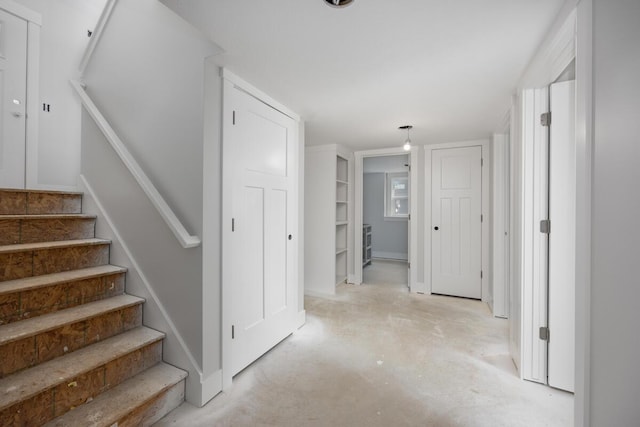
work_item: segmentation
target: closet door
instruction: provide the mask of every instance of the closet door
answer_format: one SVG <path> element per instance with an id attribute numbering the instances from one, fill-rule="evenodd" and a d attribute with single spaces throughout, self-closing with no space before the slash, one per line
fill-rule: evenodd
<path id="1" fill-rule="evenodd" d="M 297 296 L 297 201 L 298 153 L 297 124 L 293 119 L 246 93 L 234 87 L 224 93 L 230 97 L 228 105 L 232 108 L 231 121 L 224 143 L 225 161 L 223 168 L 230 168 L 230 182 L 224 182 L 225 191 L 229 191 L 232 215 L 230 240 L 223 267 L 229 270 L 231 282 L 223 285 L 231 294 L 232 303 L 230 316 L 232 320 L 231 361 L 232 376 L 243 369 L 291 333 L 296 328 Z"/>

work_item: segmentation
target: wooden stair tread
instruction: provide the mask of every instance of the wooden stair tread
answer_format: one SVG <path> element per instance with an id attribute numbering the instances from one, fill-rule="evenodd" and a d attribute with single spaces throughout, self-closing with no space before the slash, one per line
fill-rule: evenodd
<path id="1" fill-rule="evenodd" d="M 84 194 L 81 192 L 68 191 L 52 190 L 40 190 L 20 189 L 0 188 L 0 192 L 26 193 L 37 194 L 45 194 L 64 195 L 68 195 L 81 196 Z"/>
<path id="2" fill-rule="evenodd" d="M 0 379 L 0 411 L 14 404 L 72 379 L 140 348 L 164 338 L 164 334 L 155 330 L 141 326 L 70 353 L 35 366 L 31 368 Z"/>
<path id="3" fill-rule="evenodd" d="M 143 303 L 144 299 L 125 294 L 108 298 L 62 310 L 36 317 L 4 325 L 0 325 L 0 346 L 10 342 L 32 336 L 70 324 L 124 308 Z"/>
<path id="4" fill-rule="evenodd" d="M 79 246 L 100 245 L 111 244 L 110 240 L 93 238 L 89 239 L 69 240 L 60 241 L 46 242 L 6 245 L 0 247 L 0 254 L 4 254 L 27 251 L 74 247 Z"/>
<path id="5" fill-rule="evenodd" d="M 121 418 L 186 378 L 187 373 L 166 363 L 159 363 L 128 380 L 96 397 L 91 401 L 53 420 L 44 426 L 48 427 L 75 426 L 112 426 Z"/>
<path id="6" fill-rule="evenodd" d="M 0 220 L 6 219 L 11 220 L 24 219 L 28 220 L 47 219 L 97 219 L 97 215 L 85 214 L 59 214 L 0 214 Z"/>
<path id="7" fill-rule="evenodd" d="M 108 264 L 99 266 L 73 270 L 62 272 L 5 281 L 0 283 L 0 295 L 8 294 L 21 291 L 30 290 L 57 284 L 70 282 L 78 280 L 86 279 L 127 272 L 126 268 Z"/>

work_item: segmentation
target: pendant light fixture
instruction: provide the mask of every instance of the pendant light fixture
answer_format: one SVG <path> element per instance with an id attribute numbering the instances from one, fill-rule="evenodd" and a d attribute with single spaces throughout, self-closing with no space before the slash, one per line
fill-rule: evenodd
<path id="1" fill-rule="evenodd" d="M 411 142 L 409 133 L 413 126 L 411 125 L 403 125 L 405 126 L 400 126 L 399 129 L 408 131 L 407 132 L 407 137 L 403 146 L 404 150 L 406 151 L 410 151 L 411 149 Z"/>

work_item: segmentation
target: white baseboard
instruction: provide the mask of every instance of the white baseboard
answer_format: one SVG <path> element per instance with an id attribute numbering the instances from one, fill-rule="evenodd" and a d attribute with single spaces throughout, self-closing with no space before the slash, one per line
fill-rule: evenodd
<path id="1" fill-rule="evenodd" d="M 411 290 L 412 292 L 417 293 L 423 294 L 430 295 L 431 293 L 427 288 L 425 283 L 419 282 L 418 281 L 415 285 L 414 289 Z"/>
<path id="2" fill-rule="evenodd" d="M 298 312 L 296 322 L 296 329 L 298 329 L 303 326 L 306 322 L 306 310 L 303 310 Z"/>
<path id="3" fill-rule="evenodd" d="M 384 259 L 401 260 L 407 261 L 408 259 L 408 254 L 406 253 L 387 252 L 381 251 L 372 251 L 372 258 Z"/>
<path id="4" fill-rule="evenodd" d="M 335 293 L 328 293 L 305 289 L 304 295 L 307 296 L 324 298 L 331 297 L 335 296 Z"/>
<path id="5" fill-rule="evenodd" d="M 200 378 L 200 384 L 201 392 L 199 402 L 199 406 L 202 407 L 222 391 L 222 370 L 218 370 L 205 378 Z"/>

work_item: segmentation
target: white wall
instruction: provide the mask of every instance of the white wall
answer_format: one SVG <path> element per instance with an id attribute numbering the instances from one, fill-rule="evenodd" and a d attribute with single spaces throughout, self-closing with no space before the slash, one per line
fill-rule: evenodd
<path id="1" fill-rule="evenodd" d="M 593 0 L 593 7 L 593 125 L 593 152 L 592 231 L 590 367 L 590 422 L 592 426 L 625 426 L 638 425 L 640 418 L 639 396 L 640 392 L 640 336 L 637 329 L 640 324 L 640 288 L 638 274 L 640 235 L 640 193 L 637 188 L 640 181 L 640 86 L 640 2 L 633 0 Z"/>
<path id="2" fill-rule="evenodd" d="M 42 25 L 40 35 L 39 103 L 38 108 L 39 138 L 37 147 L 28 147 L 28 168 L 36 168 L 29 175 L 28 187 L 32 188 L 69 190 L 75 189 L 80 171 L 80 103 L 69 85 L 69 79 L 78 78 L 78 67 L 81 57 L 88 42 L 87 30 L 93 30 L 106 0 L 70 0 L 62 1 L 40 0 L 13 0 L 16 2 L 42 15 Z M 43 103 L 50 104 L 50 112 L 44 112 L 42 108 Z"/>

